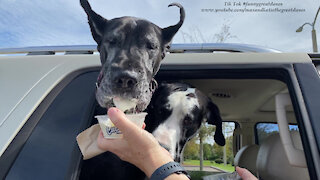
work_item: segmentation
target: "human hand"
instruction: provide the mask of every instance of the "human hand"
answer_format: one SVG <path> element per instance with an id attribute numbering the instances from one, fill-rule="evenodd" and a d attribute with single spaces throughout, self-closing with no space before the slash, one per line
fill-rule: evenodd
<path id="1" fill-rule="evenodd" d="M 168 151 L 161 147 L 153 135 L 148 132 L 137 126 L 126 118 L 125 114 L 119 110 L 115 108 L 110 108 L 108 111 L 108 115 L 110 119 L 117 128 L 122 132 L 124 138 L 118 139 L 105 139 L 101 131 L 100 132 L 98 137 L 97 142 L 99 148 L 104 150 L 109 151 L 117 155 L 121 160 L 129 162 L 133 164 L 143 171 L 149 178 L 155 170 L 164 164 L 173 161 Z"/>
<path id="2" fill-rule="evenodd" d="M 251 172 L 244 168 L 241 168 L 237 166 L 236 169 L 237 172 L 242 179 L 243 180 L 258 180 Z"/>

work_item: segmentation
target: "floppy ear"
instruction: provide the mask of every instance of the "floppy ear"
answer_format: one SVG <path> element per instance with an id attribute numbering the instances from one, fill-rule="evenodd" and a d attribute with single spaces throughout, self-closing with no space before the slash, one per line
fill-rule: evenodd
<path id="1" fill-rule="evenodd" d="M 174 36 L 180 28 L 182 25 L 184 21 L 185 17 L 185 13 L 184 9 L 182 5 L 178 3 L 171 3 L 173 4 L 169 4 L 168 7 L 172 6 L 176 6 L 180 8 L 180 21 L 175 25 L 170 26 L 162 29 L 162 35 L 164 47 L 167 48 L 170 44 Z"/>
<path id="2" fill-rule="evenodd" d="M 86 0 L 80 0 L 80 3 L 83 8 L 85 11 L 88 17 L 88 23 L 89 23 L 93 38 L 97 42 L 98 46 L 99 46 L 101 42 L 104 29 L 107 23 L 107 19 L 104 18 L 99 15 L 92 10 L 90 5 L 88 1 Z"/>
<path id="3" fill-rule="evenodd" d="M 222 132 L 222 121 L 218 107 L 213 103 L 209 100 L 207 107 L 207 120 L 208 124 L 215 125 L 216 127 L 215 136 L 214 134 L 214 139 L 217 144 L 221 146 L 224 146 L 225 144 L 225 140 L 224 136 Z"/>

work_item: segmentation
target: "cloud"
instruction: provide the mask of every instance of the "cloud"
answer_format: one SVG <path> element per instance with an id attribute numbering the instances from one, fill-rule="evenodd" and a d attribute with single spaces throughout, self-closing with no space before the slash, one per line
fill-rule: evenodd
<path id="1" fill-rule="evenodd" d="M 230 33 L 238 37 L 227 40 L 227 42 L 252 44 L 264 46 L 277 49 L 288 52 L 292 52 L 296 51 L 303 52 L 311 52 L 311 27 L 305 27 L 304 31 L 296 34 L 295 30 L 303 23 L 312 21 L 319 4 L 312 0 L 307 0 L 302 3 L 298 0 L 276 1 L 284 4 L 281 8 L 302 8 L 306 10 L 305 12 L 295 13 L 226 13 L 202 12 L 201 9 L 208 8 L 216 9 L 226 7 L 223 0 L 198 0 L 200 1 L 177 0 L 186 8 L 186 19 L 185 23 L 174 39 L 173 43 L 183 43 L 184 40 L 181 32 L 193 33 L 194 26 L 208 39 L 221 31 L 223 24 L 230 26 Z M 34 46 L 63 45 L 96 44 L 92 38 L 87 22 L 87 18 L 80 5 L 78 0 L 30 0 L 26 1 L 6 0 L 0 0 L 0 48 Z M 138 0 L 134 1 L 128 0 L 109 1 L 105 0 L 89 0 L 92 6 L 95 11 L 108 19 L 121 16 L 135 16 L 150 20 L 161 27 L 166 27 L 177 23 L 179 19 L 179 10 L 175 7 L 167 7 L 173 0 Z M 244 1 L 239 2 L 259 2 L 251 0 Z"/>

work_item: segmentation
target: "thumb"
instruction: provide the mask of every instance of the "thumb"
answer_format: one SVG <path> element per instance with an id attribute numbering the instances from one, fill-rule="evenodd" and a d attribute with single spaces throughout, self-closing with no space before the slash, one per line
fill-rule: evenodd
<path id="1" fill-rule="evenodd" d="M 251 172 L 244 168 L 241 168 L 237 166 L 236 169 L 237 172 L 242 179 L 247 180 L 257 180 L 257 178 L 252 174 L 251 173 Z"/>
<path id="2" fill-rule="evenodd" d="M 135 138 L 137 134 L 141 131 L 141 128 L 138 128 L 134 123 L 127 119 L 127 118 L 123 112 L 116 108 L 109 108 L 108 113 L 108 115 L 113 124 L 121 131 L 124 136 L 129 137 Z"/>

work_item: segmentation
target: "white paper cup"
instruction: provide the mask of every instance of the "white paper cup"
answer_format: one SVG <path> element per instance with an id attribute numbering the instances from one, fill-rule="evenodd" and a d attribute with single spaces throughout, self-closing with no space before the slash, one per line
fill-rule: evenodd
<path id="1" fill-rule="evenodd" d="M 107 115 L 99 115 L 94 117 L 98 119 L 99 124 L 104 136 L 104 138 L 111 139 L 122 138 L 122 132 L 116 127 L 114 125 Z M 143 112 L 144 113 L 132 114 L 126 114 L 126 117 L 135 124 L 139 127 L 142 127 L 143 123 L 144 123 L 145 117 L 148 114 Z"/>

